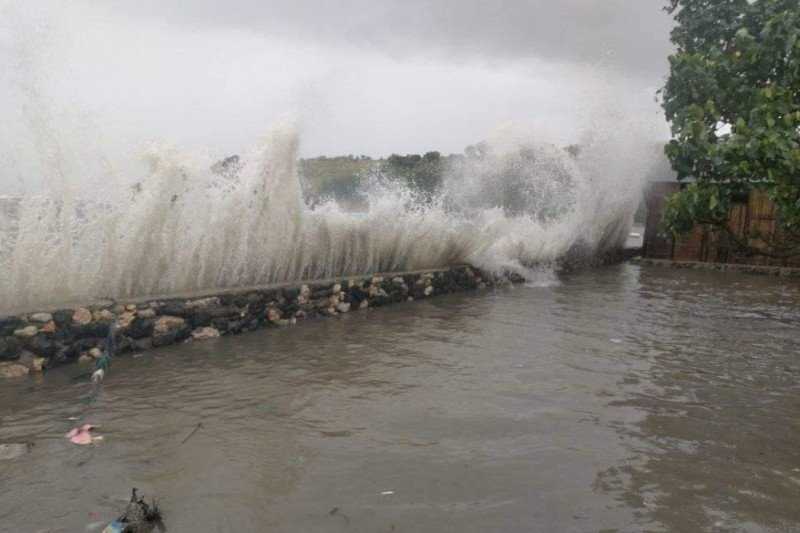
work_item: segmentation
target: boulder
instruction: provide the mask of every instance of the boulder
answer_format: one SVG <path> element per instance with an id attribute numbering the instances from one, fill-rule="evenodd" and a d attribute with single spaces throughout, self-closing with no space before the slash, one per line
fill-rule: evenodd
<path id="1" fill-rule="evenodd" d="M 59 345 L 50 335 L 42 334 L 38 334 L 29 338 L 24 341 L 24 345 L 31 351 L 40 356 L 49 357 L 56 355 L 59 350 Z"/>
<path id="2" fill-rule="evenodd" d="M 140 318 L 155 318 L 156 316 L 156 312 L 155 310 L 151 308 L 146 308 L 148 309 L 142 309 L 138 310 L 136 314 Z"/>
<path id="3" fill-rule="evenodd" d="M 166 346 L 180 342 L 188 338 L 192 331 L 186 326 L 182 327 L 162 334 L 155 334 L 152 338 L 152 347 Z"/>
<path id="4" fill-rule="evenodd" d="M 220 299 L 217 297 L 209 297 L 196 300 L 189 301 L 185 304 L 187 308 L 194 309 L 202 308 L 203 309 L 210 307 L 216 307 L 220 305 Z"/>
<path id="5" fill-rule="evenodd" d="M 23 328 L 25 325 L 24 321 L 18 317 L 7 317 L 3 318 L 0 318 L 0 337 L 10 336 L 15 332 L 13 331 Z"/>
<path id="6" fill-rule="evenodd" d="M 170 301 L 164 303 L 159 310 L 160 314 L 165 316 L 180 317 L 186 317 L 191 315 L 195 310 L 184 303 L 177 301 Z"/>
<path id="7" fill-rule="evenodd" d="M 118 323 L 119 327 L 124 328 L 129 327 L 136 317 L 136 312 L 126 311 L 119 315 L 117 324 Z"/>
<path id="8" fill-rule="evenodd" d="M 85 308 L 79 308 L 74 311 L 71 321 L 79 325 L 86 325 L 92 322 L 92 314 L 90 310 Z"/>
<path id="9" fill-rule="evenodd" d="M 110 325 L 110 322 L 91 322 L 83 324 L 80 324 L 76 322 L 70 327 L 70 331 L 73 336 L 78 339 L 89 338 L 104 338 L 108 333 Z"/>
<path id="10" fill-rule="evenodd" d="M 50 322 L 53 318 L 52 314 L 48 313 L 35 313 L 29 316 L 29 321 L 37 323 L 42 323 L 42 324 Z"/>
<path id="11" fill-rule="evenodd" d="M 185 339 L 191 334 L 191 329 L 186 325 L 186 320 L 180 317 L 172 316 L 162 316 L 155 320 L 154 324 L 152 342 L 154 347 L 167 345 L 179 342 Z"/>
<path id="12" fill-rule="evenodd" d="M 184 318 L 166 315 L 158 318 L 154 324 L 154 335 L 163 335 L 184 327 L 186 322 Z"/>
<path id="13" fill-rule="evenodd" d="M 360 304 L 360 303 L 368 298 L 368 294 L 361 287 L 355 286 L 349 289 L 349 297 L 350 301 L 356 304 Z"/>
<path id="14" fill-rule="evenodd" d="M 275 323 L 282 318 L 282 313 L 278 308 L 274 307 L 270 307 L 267 311 L 267 320 L 272 323 Z"/>
<path id="15" fill-rule="evenodd" d="M 212 327 L 202 327 L 196 329 L 192 331 L 191 335 L 194 340 L 202 340 L 220 337 L 220 332 L 216 329 Z"/>
<path id="16" fill-rule="evenodd" d="M 52 313 L 53 315 L 53 320 L 57 328 L 63 328 L 67 327 L 71 325 L 73 320 L 73 310 L 59 310 Z"/>
<path id="17" fill-rule="evenodd" d="M 18 358 L 21 348 L 21 343 L 16 337 L 0 337 L 0 360 L 13 360 Z"/>
<path id="18" fill-rule="evenodd" d="M 48 363 L 49 359 L 42 357 L 34 357 L 32 361 L 31 367 L 31 371 L 38 372 L 43 372 Z"/>
<path id="19" fill-rule="evenodd" d="M 0 362 L 0 378 L 16 378 L 23 377 L 29 374 L 30 371 L 27 366 L 18 363 L 12 362 Z"/>
<path id="20" fill-rule="evenodd" d="M 300 294 L 300 289 L 296 288 L 288 288 L 283 290 L 283 295 L 287 300 L 291 302 L 296 301 Z"/>
<path id="21" fill-rule="evenodd" d="M 96 310 L 92 315 L 95 322 L 111 322 L 115 320 L 115 316 L 110 310 L 106 309 Z"/>
<path id="22" fill-rule="evenodd" d="M 26 338 L 31 338 L 35 336 L 38 332 L 38 327 L 31 325 L 14 331 L 14 336 L 25 339 Z"/>

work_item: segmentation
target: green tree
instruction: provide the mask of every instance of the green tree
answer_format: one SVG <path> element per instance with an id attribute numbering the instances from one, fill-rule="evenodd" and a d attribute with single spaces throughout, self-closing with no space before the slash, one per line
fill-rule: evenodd
<path id="1" fill-rule="evenodd" d="M 417 154 L 409 154 L 404 156 L 393 154 L 387 158 L 383 169 L 389 177 L 403 181 L 411 190 L 429 199 L 433 197 L 440 189 L 445 171 L 446 161 L 438 151 L 430 151 L 421 156 Z"/>
<path id="2" fill-rule="evenodd" d="M 710 224 L 730 234 L 726 224 L 729 207 L 734 199 L 754 189 L 764 189 L 776 205 L 781 229 L 780 236 L 769 239 L 767 248 L 755 250 L 747 246 L 747 238 L 736 242 L 748 252 L 779 257 L 800 255 L 800 2 L 796 0 L 670 0 L 666 9 L 677 23 L 670 37 L 677 50 L 670 57 L 670 75 L 662 92 L 664 109 L 672 128 L 672 139 L 665 149 L 679 180 L 694 178 L 693 182 L 669 200 L 664 221 L 666 228 L 675 233 L 687 232 L 695 223 Z"/>

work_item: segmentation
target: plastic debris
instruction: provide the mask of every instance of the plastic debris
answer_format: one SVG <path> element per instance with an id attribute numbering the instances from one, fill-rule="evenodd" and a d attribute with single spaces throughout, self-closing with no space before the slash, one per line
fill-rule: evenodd
<path id="1" fill-rule="evenodd" d="M 388 491 L 383 491 L 379 494 L 381 494 L 381 496 L 385 496 L 394 495 L 395 493 L 395 492 L 391 490 L 386 490 Z"/>
<path id="2" fill-rule="evenodd" d="M 91 381 L 96 384 L 101 382 L 104 378 L 105 372 L 103 368 L 99 368 L 92 373 L 91 377 Z"/>
<path id="3" fill-rule="evenodd" d="M 95 442 L 103 440 L 103 436 L 95 436 L 90 432 L 96 427 L 89 424 L 85 424 L 82 426 L 74 428 L 68 432 L 64 437 L 67 438 L 73 443 L 79 445 L 84 445 L 91 444 Z"/>

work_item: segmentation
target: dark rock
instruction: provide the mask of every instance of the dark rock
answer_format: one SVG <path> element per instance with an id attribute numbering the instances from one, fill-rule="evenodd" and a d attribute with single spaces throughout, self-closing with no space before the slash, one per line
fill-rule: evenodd
<path id="1" fill-rule="evenodd" d="M 192 328 L 185 324 L 183 327 L 177 328 L 162 334 L 159 334 L 152 337 L 152 346 L 155 347 L 170 345 L 180 342 L 188 338 L 191 334 Z"/>
<path id="2" fill-rule="evenodd" d="M 0 337 L 4 337 L 8 336 L 13 335 L 14 331 L 22 328 L 25 326 L 25 322 L 18 317 L 6 317 L 4 318 L 0 318 Z"/>
<path id="3" fill-rule="evenodd" d="M 152 336 L 154 328 L 155 320 L 151 318 L 143 318 L 137 317 L 125 331 L 125 334 L 133 339 L 140 339 Z"/>
<path id="4" fill-rule="evenodd" d="M 301 308 L 297 303 L 288 303 L 280 307 L 283 316 L 294 316 L 296 312 Z"/>
<path id="5" fill-rule="evenodd" d="M 210 324 L 222 334 L 228 333 L 229 329 L 229 319 L 222 317 L 220 318 L 216 318 L 211 320 Z"/>
<path id="6" fill-rule="evenodd" d="M 228 318 L 233 317 L 241 317 L 241 311 L 239 307 L 233 306 L 225 306 L 223 307 L 211 308 L 207 310 L 212 318 L 219 318 L 224 317 Z"/>
<path id="7" fill-rule="evenodd" d="M 248 322 L 244 320 L 235 320 L 231 321 L 228 321 L 227 328 L 227 333 L 237 334 L 242 332 Z"/>
<path id="8" fill-rule="evenodd" d="M 262 301 L 267 302 L 276 301 L 284 296 L 282 293 L 283 292 L 272 289 L 268 290 L 260 291 Z"/>
<path id="9" fill-rule="evenodd" d="M 205 309 L 197 309 L 194 313 L 189 319 L 191 324 L 194 329 L 202 327 L 206 327 L 210 325 L 213 317 L 209 310 Z"/>
<path id="10" fill-rule="evenodd" d="M 104 337 L 108 334 L 110 323 L 108 322 L 91 322 L 87 324 L 73 324 L 69 329 L 69 333 L 76 338 Z"/>
<path id="11" fill-rule="evenodd" d="M 238 308 L 234 306 L 225 306 L 223 307 L 212 307 L 196 310 L 188 319 L 194 329 L 201 327 L 208 327 L 216 318 L 224 318 L 229 320 L 233 318 L 241 318 L 242 311 Z"/>
<path id="12" fill-rule="evenodd" d="M 296 301 L 300 294 L 299 288 L 288 288 L 283 290 L 283 296 L 287 301 L 292 302 Z"/>
<path id="13" fill-rule="evenodd" d="M 116 342 L 116 347 L 117 353 L 126 353 L 137 350 L 136 345 L 136 340 L 128 336 L 120 335 Z"/>
<path id="14" fill-rule="evenodd" d="M 73 321 L 73 310 L 59 310 L 52 313 L 54 323 L 56 324 L 57 328 L 61 329 L 69 327 Z"/>
<path id="15" fill-rule="evenodd" d="M 56 355 L 59 351 L 59 345 L 55 342 L 51 336 L 40 333 L 26 340 L 24 344 L 27 349 L 37 355 L 48 358 Z"/>
<path id="16" fill-rule="evenodd" d="M 313 300 L 319 300 L 328 298 L 334 293 L 331 289 L 327 287 L 323 288 L 318 288 L 312 289 L 310 297 Z"/>
<path id="17" fill-rule="evenodd" d="M 358 286 L 355 286 L 349 289 L 348 294 L 350 302 L 348 303 L 360 304 L 364 300 L 368 299 L 368 293 Z"/>
<path id="18" fill-rule="evenodd" d="M 51 365 L 63 364 L 76 359 L 83 353 L 103 344 L 103 339 L 97 338 L 84 338 L 74 340 L 68 344 L 57 343 L 58 349 L 54 357 L 50 357 Z"/>
<path id="19" fill-rule="evenodd" d="M 246 299 L 247 300 L 247 304 L 250 305 L 256 304 L 264 301 L 264 298 L 262 294 L 258 292 L 252 292 L 247 294 Z"/>
<path id="20" fill-rule="evenodd" d="M 511 272 L 507 274 L 508 279 L 513 283 L 521 283 L 525 282 L 525 278 L 522 276 L 516 273 Z"/>
<path id="21" fill-rule="evenodd" d="M 0 360 L 13 360 L 18 358 L 21 350 L 21 343 L 15 337 L 0 337 Z"/>
<path id="22" fill-rule="evenodd" d="M 169 301 L 163 303 L 158 310 L 158 315 L 164 315 L 175 316 L 183 318 L 190 316 L 194 313 L 195 309 L 190 307 L 187 307 L 185 303 L 181 301 Z"/>
<path id="23" fill-rule="evenodd" d="M 260 302 L 250 303 L 248 310 L 248 314 L 254 316 L 263 316 L 266 310 L 267 306 L 266 301 L 258 301 Z"/>

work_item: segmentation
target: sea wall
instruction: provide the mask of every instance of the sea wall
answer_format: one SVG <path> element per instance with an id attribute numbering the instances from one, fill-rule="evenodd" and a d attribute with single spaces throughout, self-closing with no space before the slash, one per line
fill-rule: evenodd
<path id="1" fill-rule="evenodd" d="M 444 269 L 379 275 L 204 293 L 181 297 L 148 298 L 123 302 L 108 301 L 59 309 L 0 317 L 0 377 L 18 377 L 72 362 L 90 363 L 101 356 L 110 328 L 115 330 L 116 356 L 145 351 L 175 343 L 196 341 L 265 328 L 287 327 L 320 317 L 332 317 L 345 313 L 397 303 L 429 298 L 443 294 L 480 289 L 521 280 L 514 277 L 496 277 L 466 265 Z"/>

